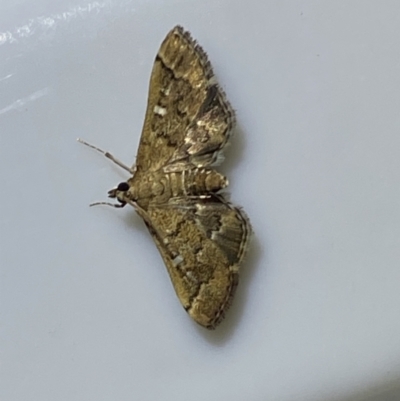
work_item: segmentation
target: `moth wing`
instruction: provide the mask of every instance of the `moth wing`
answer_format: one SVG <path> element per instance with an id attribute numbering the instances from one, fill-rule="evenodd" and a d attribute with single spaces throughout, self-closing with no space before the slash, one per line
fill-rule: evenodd
<path id="1" fill-rule="evenodd" d="M 206 199 L 201 198 L 188 200 L 183 199 L 176 199 L 164 207 L 150 207 L 147 211 L 149 219 L 152 223 L 146 222 L 165 263 L 178 297 L 184 308 L 195 321 L 206 328 L 213 329 L 219 324 L 230 305 L 238 283 L 238 270 L 246 249 L 251 229 L 247 218 L 241 210 L 231 205 L 221 197 L 214 196 Z"/>
<path id="2" fill-rule="evenodd" d="M 182 27 L 177 26 L 168 33 L 161 46 L 155 60 L 151 76 L 147 109 L 136 161 L 136 168 L 144 170 L 156 171 L 163 167 L 167 170 L 184 169 L 209 165 L 220 161 L 221 150 L 228 141 L 234 122 L 234 113 L 220 88 L 216 84 L 213 72 L 205 52 L 201 48 Z"/>
<path id="3" fill-rule="evenodd" d="M 164 168 L 165 172 L 174 171 L 179 171 L 194 168 L 202 168 L 207 166 L 220 164 L 223 160 L 223 150 L 230 138 L 235 121 L 234 113 L 229 103 L 226 99 L 225 95 L 216 83 L 210 84 L 207 90 L 207 95 L 195 118 L 191 122 L 186 130 L 183 143 L 174 153 Z"/>

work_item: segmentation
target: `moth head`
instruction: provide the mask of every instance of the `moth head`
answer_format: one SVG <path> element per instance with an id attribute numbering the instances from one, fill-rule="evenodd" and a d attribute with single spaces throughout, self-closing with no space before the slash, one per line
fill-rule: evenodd
<path id="1" fill-rule="evenodd" d="M 111 189 L 108 193 L 108 197 L 111 198 L 116 198 L 121 204 L 121 206 L 126 204 L 126 200 L 125 199 L 127 191 L 130 189 L 130 185 L 126 182 L 122 182 L 115 188 Z"/>
<path id="2" fill-rule="evenodd" d="M 118 203 L 100 202 L 96 202 L 89 205 L 91 206 L 102 205 L 106 205 L 118 208 L 121 208 L 125 206 L 131 198 L 127 193 L 130 189 L 130 185 L 126 182 L 122 182 L 115 188 L 111 189 L 108 193 L 108 197 L 117 199 Z"/>

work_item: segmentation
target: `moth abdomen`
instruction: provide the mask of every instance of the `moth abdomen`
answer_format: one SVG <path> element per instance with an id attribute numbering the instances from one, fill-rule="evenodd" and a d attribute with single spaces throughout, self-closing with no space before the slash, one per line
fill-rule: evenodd
<path id="1" fill-rule="evenodd" d="M 217 192 L 227 187 L 228 181 L 226 177 L 213 169 L 190 169 L 177 172 L 166 173 L 169 179 L 171 192 L 174 197 L 185 196 L 196 196 L 206 194 L 212 192 Z"/>

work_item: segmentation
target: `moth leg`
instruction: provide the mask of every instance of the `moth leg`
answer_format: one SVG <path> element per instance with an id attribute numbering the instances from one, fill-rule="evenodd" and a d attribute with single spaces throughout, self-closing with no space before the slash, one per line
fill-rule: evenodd
<path id="1" fill-rule="evenodd" d="M 126 202 L 117 203 L 103 202 L 94 202 L 96 203 L 92 203 L 89 205 L 90 207 L 100 205 L 105 205 L 117 208 L 123 208 L 126 204 Z"/>
<path id="2" fill-rule="evenodd" d="M 135 167 L 129 167 L 124 164 L 108 152 L 104 151 L 101 149 L 95 146 L 90 144 L 83 140 L 77 137 L 77 141 L 101 153 L 107 158 L 109 159 L 119 166 L 133 175 L 135 173 L 136 169 Z"/>

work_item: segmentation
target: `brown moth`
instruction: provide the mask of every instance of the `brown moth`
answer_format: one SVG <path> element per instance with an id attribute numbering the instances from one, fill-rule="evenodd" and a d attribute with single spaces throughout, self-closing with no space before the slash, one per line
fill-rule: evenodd
<path id="1" fill-rule="evenodd" d="M 94 148 L 132 174 L 132 177 L 108 192 L 109 198 L 116 198 L 117 204 L 103 202 L 95 203 L 122 207 L 129 203 L 143 219 L 150 232 L 165 263 L 178 297 L 184 308 L 197 323 L 209 329 L 214 329 L 222 320 L 231 302 L 238 284 L 238 270 L 247 248 L 251 230 L 250 223 L 243 211 L 229 203 L 219 192 L 228 185 L 228 179 L 212 168 L 223 160 L 222 152 L 230 137 L 235 121 L 234 112 L 217 83 L 205 52 L 182 27 L 176 26 L 167 34 L 156 57 L 151 76 L 147 110 L 135 165 L 131 167 L 126 166 L 110 154 L 79 140 L 83 143 Z"/>

